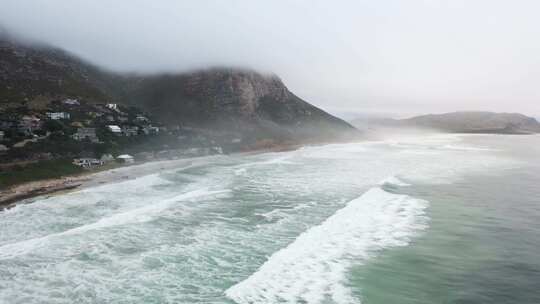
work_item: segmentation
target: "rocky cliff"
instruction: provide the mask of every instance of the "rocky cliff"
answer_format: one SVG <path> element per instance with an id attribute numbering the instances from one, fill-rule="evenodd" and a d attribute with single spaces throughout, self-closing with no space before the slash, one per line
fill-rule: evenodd
<path id="1" fill-rule="evenodd" d="M 160 117 L 168 123 L 182 122 L 184 124 L 219 130 L 232 130 L 253 136 L 262 135 L 283 138 L 318 138 L 327 140 L 348 136 L 353 136 L 356 131 L 353 127 L 341 120 L 304 101 L 289 91 L 280 79 L 274 75 L 265 75 L 252 71 L 235 69 L 219 68 L 178 75 L 165 75 L 139 79 L 136 84 L 128 93 L 128 99 L 130 103 L 139 105 Z"/>

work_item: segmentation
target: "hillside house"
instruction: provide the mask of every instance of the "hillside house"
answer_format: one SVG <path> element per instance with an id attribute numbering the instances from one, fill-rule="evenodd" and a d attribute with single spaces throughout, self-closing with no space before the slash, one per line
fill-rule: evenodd
<path id="1" fill-rule="evenodd" d="M 80 102 L 78 100 L 74 99 L 66 99 L 61 102 L 65 105 L 78 106 L 80 105 Z"/>
<path id="2" fill-rule="evenodd" d="M 106 104 L 106 107 L 112 110 L 117 111 L 118 111 L 118 106 L 117 104 L 109 103 L 111 104 Z"/>
<path id="3" fill-rule="evenodd" d="M 78 128 L 76 133 L 72 135 L 72 138 L 78 141 L 87 140 L 91 141 L 91 142 L 95 143 L 99 142 L 99 140 L 96 134 L 96 129 L 94 128 Z"/>
<path id="4" fill-rule="evenodd" d="M 143 133 L 147 135 L 154 135 L 159 133 L 160 129 L 157 127 L 149 126 L 147 126 L 142 128 Z"/>
<path id="5" fill-rule="evenodd" d="M 138 134 L 139 128 L 135 126 L 124 126 L 122 129 L 122 134 L 125 136 L 137 136 Z"/>
<path id="6" fill-rule="evenodd" d="M 114 134 L 119 136 L 122 135 L 122 130 L 119 126 L 115 125 L 109 125 L 108 124 L 107 129 Z"/>
<path id="7" fill-rule="evenodd" d="M 74 159 L 73 164 L 81 167 L 87 169 L 98 166 L 102 166 L 104 164 L 101 160 L 93 158 L 82 158 L 78 159 Z"/>
<path id="8" fill-rule="evenodd" d="M 65 112 L 48 112 L 46 113 L 47 117 L 48 117 L 53 120 L 68 119 L 70 119 L 70 114 Z"/>

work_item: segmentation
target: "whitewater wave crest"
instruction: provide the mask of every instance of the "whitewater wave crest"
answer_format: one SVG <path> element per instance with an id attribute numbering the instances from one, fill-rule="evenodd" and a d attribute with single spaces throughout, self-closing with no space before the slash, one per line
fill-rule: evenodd
<path id="1" fill-rule="evenodd" d="M 330 300 L 336 303 L 356 303 L 346 285 L 346 272 L 352 260 L 365 260 L 378 251 L 385 248 L 407 245 L 414 234 L 427 227 L 427 219 L 425 213 L 428 203 L 410 196 L 394 194 L 377 187 L 371 189 L 358 198 L 353 200 L 322 223 L 307 230 L 288 246 L 275 253 L 254 273 L 243 281 L 229 288 L 224 294 L 238 303 L 320 303 Z"/>
<path id="2" fill-rule="evenodd" d="M 156 203 L 124 212 L 115 214 L 108 217 L 103 218 L 96 222 L 77 227 L 58 233 L 50 234 L 42 237 L 30 239 L 10 244 L 4 245 L 0 247 L 0 259 L 6 259 L 21 255 L 26 254 L 40 247 L 45 246 L 51 241 L 57 238 L 80 234 L 90 231 L 95 230 L 130 224 L 142 223 L 150 221 L 157 217 L 164 210 L 168 208 L 175 203 L 183 201 L 188 201 L 199 197 L 225 194 L 230 192 L 230 190 L 219 190 L 211 191 L 207 189 L 198 189 L 166 199 Z"/>

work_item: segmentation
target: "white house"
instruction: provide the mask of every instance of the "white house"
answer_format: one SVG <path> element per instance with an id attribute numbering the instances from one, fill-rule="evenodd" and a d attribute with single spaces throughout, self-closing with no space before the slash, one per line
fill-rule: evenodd
<path id="1" fill-rule="evenodd" d="M 122 135 L 122 131 L 120 127 L 116 125 L 108 125 L 107 127 L 109 131 L 111 131 L 113 134 L 118 135 Z"/>
<path id="2" fill-rule="evenodd" d="M 122 128 L 122 132 L 124 136 L 137 136 L 139 128 L 136 126 L 125 126 Z"/>
<path id="3" fill-rule="evenodd" d="M 133 156 L 126 154 L 121 155 L 117 156 L 117 160 L 118 160 L 125 163 L 134 163 L 134 160 Z"/>
<path id="4" fill-rule="evenodd" d="M 118 111 L 118 105 L 116 104 L 112 104 L 113 103 L 109 104 L 106 104 L 106 107 L 112 110 Z"/>
<path id="5" fill-rule="evenodd" d="M 93 158 L 82 158 L 78 159 L 74 159 L 73 164 L 85 168 L 90 168 L 95 166 L 99 166 L 103 165 L 103 161 Z"/>
<path id="6" fill-rule="evenodd" d="M 46 114 L 49 118 L 53 120 L 66 119 L 70 119 L 70 114 L 65 112 L 47 112 Z"/>
<path id="7" fill-rule="evenodd" d="M 143 133 L 147 135 L 154 134 L 158 134 L 160 130 L 158 127 L 148 126 L 142 128 Z"/>

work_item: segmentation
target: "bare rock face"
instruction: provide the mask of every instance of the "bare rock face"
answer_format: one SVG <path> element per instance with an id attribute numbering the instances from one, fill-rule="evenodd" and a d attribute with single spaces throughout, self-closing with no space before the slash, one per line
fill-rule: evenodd
<path id="1" fill-rule="evenodd" d="M 199 71 L 187 76 L 187 78 L 184 89 L 187 97 L 206 99 L 211 100 L 214 106 L 223 110 L 231 114 L 236 114 L 246 118 L 253 118 L 260 105 L 258 101 L 264 97 L 271 96 L 277 100 L 284 100 L 288 98 L 288 91 L 279 78 L 274 75 L 262 75 L 251 71 L 227 69 L 213 69 L 205 71 Z"/>
<path id="2" fill-rule="evenodd" d="M 339 138 L 341 133 L 350 135 L 357 130 L 345 122 L 304 101 L 293 94 L 277 76 L 261 74 L 250 70 L 218 68 L 183 74 L 155 76 L 137 81 L 137 87 L 131 91 L 128 100 L 132 103 L 143 107 L 168 123 L 180 122 L 185 125 L 201 126 L 215 130 L 229 130 L 257 138 L 310 139 L 319 138 L 327 140 Z"/>

